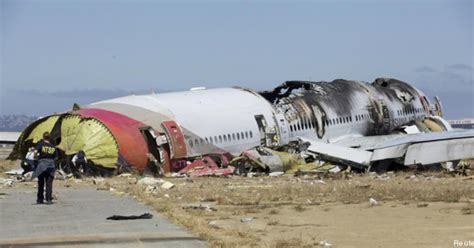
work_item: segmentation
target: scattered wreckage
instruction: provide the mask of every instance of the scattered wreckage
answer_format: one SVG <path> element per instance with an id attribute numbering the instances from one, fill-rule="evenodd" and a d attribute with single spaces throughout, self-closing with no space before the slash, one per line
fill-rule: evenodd
<path id="1" fill-rule="evenodd" d="M 261 172 L 266 173 L 292 171 L 299 169 L 337 171 L 352 168 L 362 171 L 387 168 L 391 165 L 416 166 L 443 163 L 449 169 L 460 160 L 474 158 L 474 132 L 453 130 L 442 117 L 442 105 L 437 97 L 432 104 L 421 91 L 406 83 L 395 79 L 378 78 L 371 83 L 338 79 L 331 82 L 288 81 L 270 91 L 259 92 L 238 87 L 214 89 L 196 88 L 189 91 L 124 97 L 102 101 L 82 107 L 75 104 L 71 111 L 47 116 L 29 125 L 22 133 L 9 157 L 11 159 L 22 159 L 29 148 L 39 141 L 43 132 L 48 131 L 67 162 L 78 150 L 86 153 L 93 173 L 101 175 L 114 175 L 127 172 L 146 173 L 157 175 L 220 176 Z"/>

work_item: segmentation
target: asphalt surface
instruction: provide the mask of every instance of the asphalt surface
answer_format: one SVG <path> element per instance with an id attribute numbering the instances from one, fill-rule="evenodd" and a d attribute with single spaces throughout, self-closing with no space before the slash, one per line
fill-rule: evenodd
<path id="1" fill-rule="evenodd" d="M 107 191 L 100 191 L 90 188 L 61 188 L 54 191 L 58 198 L 53 205 L 39 205 L 35 203 L 37 192 L 33 189 L 8 188 L 0 190 L 0 247 L 206 247 L 205 243 L 161 217 L 149 207 L 139 203 L 131 197 L 125 196 L 116 196 Z M 153 214 L 153 219 L 123 220 L 116 221 L 105 219 L 113 215 L 141 215 L 145 213 Z"/>

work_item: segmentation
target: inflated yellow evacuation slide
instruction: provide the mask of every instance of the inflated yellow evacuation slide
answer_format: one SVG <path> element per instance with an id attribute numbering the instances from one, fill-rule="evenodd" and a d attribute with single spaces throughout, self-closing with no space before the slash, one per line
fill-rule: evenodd
<path id="1" fill-rule="evenodd" d="M 97 120 L 93 118 L 82 118 L 77 115 L 70 115 L 63 118 L 61 126 L 61 143 L 57 146 L 68 155 L 74 154 L 81 150 L 84 151 L 88 159 L 94 162 L 94 164 L 100 165 L 107 168 L 116 168 L 116 164 L 118 159 L 118 146 L 114 137 L 107 127 Z"/>

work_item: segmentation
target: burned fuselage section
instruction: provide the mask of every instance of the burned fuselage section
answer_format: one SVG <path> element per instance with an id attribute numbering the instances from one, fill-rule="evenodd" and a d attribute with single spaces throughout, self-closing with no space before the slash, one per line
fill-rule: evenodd
<path id="1" fill-rule="evenodd" d="M 350 81 L 340 79 L 328 82 L 288 81 L 271 91 L 261 92 L 261 95 L 274 104 L 276 111 L 283 114 L 288 123 L 290 132 L 290 140 L 295 140 L 297 136 L 307 136 L 320 139 L 330 140 L 350 135 L 360 135 L 360 136 L 389 134 L 400 127 L 416 120 L 421 120 L 430 114 L 429 104 L 424 95 L 416 89 L 406 83 L 393 79 L 385 79 L 381 78 L 370 84 L 357 81 Z"/>

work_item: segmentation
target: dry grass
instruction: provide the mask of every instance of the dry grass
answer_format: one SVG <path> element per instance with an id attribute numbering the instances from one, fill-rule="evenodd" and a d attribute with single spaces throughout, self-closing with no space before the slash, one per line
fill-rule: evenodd
<path id="1" fill-rule="evenodd" d="M 285 176 L 277 178 L 262 177 L 258 178 L 244 178 L 240 177 L 222 178 L 168 179 L 177 186 L 170 190 L 159 189 L 155 194 L 147 193 L 142 186 L 122 182 L 126 179 L 113 178 L 107 180 L 108 185 L 137 197 L 141 201 L 152 206 L 158 211 L 176 223 L 189 229 L 201 238 L 207 241 L 211 247 L 297 247 L 314 246 L 319 240 L 314 241 L 315 236 L 304 239 L 290 235 L 278 235 L 280 239 L 269 238 L 267 234 L 273 229 L 277 230 L 308 228 L 307 224 L 289 224 L 281 221 L 281 216 L 302 215 L 315 208 L 330 215 L 335 203 L 352 204 L 368 204 L 368 198 L 375 198 L 379 203 L 394 202 L 393 206 L 407 206 L 421 204 L 420 207 L 429 208 L 431 202 L 445 202 L 450 203 L 462 201 L 462 199 L 474 199 L 474 180 L 465 180 L 440 173 L 421 175 L 411 178 L 414 173 L 391 173 L 388 180 L 381 180 L 373 175 L 354 175 L 349 179 L 340 179 L 324 178 L 322 184 L 319 178 Z M 201 210 L 182 209 L 183 205 L 200 203 L 218 209 L 210 212 Z M 260 216 L 249 223 L 241 223 L 240 218 L 244 216 Z M 467 215 L 472 214 L 473 210 L 472 204 L 459 211 Z M 216 224 L 210 225 L 211 220 Z M 232 223 L 223 225 L 220 223 Z"/>

